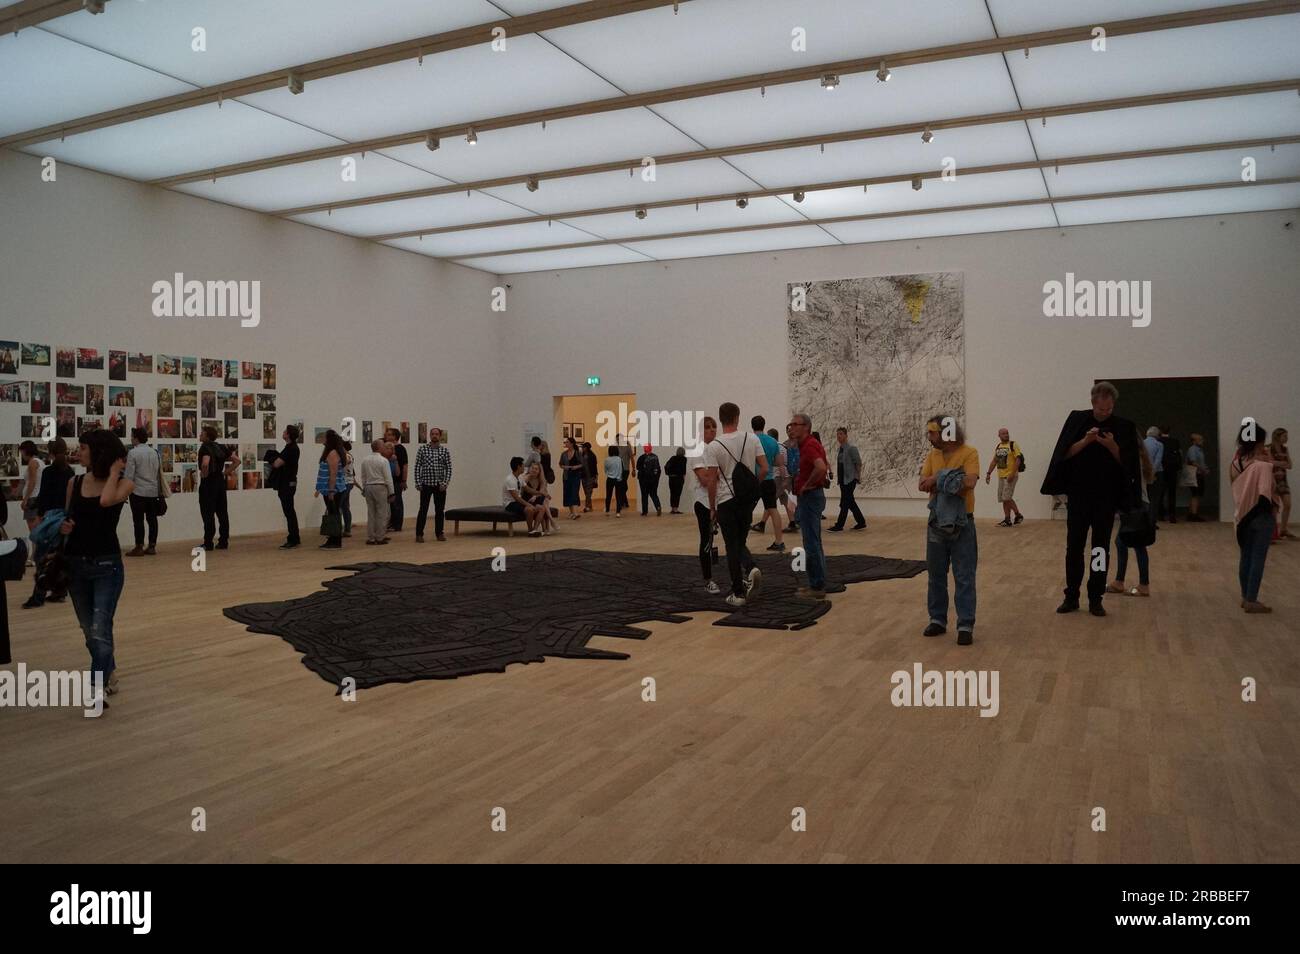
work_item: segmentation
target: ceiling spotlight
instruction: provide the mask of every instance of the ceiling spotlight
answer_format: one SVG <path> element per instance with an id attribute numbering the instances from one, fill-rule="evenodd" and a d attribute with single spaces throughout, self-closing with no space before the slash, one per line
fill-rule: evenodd
<path id="1" fill-rule="evenodd" d="M 466 137 L 467 144 L 476 145 L 478 140 L 476 133 L 473 127 L 469 127 Z"/>
<path id="2" fill-rule="evenodd" d="M 425 146 L 430 151 L 437 151 L 440 147 L 440 139 L 431 132 L 426 135 Z"/>
<path id="3" fill-rule="evenodd" d="M 914 191 L 921 191 L 923 183 L 921 176 L 916 176 L 912 178 L 911 184 Z"/>
<path id="4" fill-rule="evenodd" d="M 802 190 L 795 190 L 792 195 L 793 200 L 797 203 L 802 203 L 806 196 L 805 192 Z"/>
<path id="5" fill-rule="evenodd" d="M 827 74 L 822 77 L 820 82 L 822 87 L 828 91 L 831 91 L 840 84 L 840 80 L 837 74 Z"/>
<path id="6" fill-rule="evenodd" d="M 646 207 L 638 207 L 635 211 L 635 215 L 637 219 L 642 220 L 646 218 L 648 213 Z"/>
<path id="7" fill-rule="evenodd" d="M 878 70 L 876 73 L 876 77 L 879 82 L 888 82 L 892 75 L 890 71 L 886 66 L 885 62 L 882 59 Z"/>
<path id="8" fill-rule="evenodd" d="M 539 185 L 539 179 L 535 176 L 528 177 L 526 185 L 529 192 L 534 192 L 538 191 Z"/>
<path id="9" fill-rule="evenodd" d="M 921 136 L 921 141 L 926 144 L 931 143 L 934 139 L 934 133 L 926 126 Z"/>
<path id="10" fill-rule="evenodd" d="M 288 87 L 291 93 L 296 95 L 302 93 L 304 89 L 304 84 L 300 74 L 292 71 L 288 75 Z"/>
<path id="11" fill-rule="evenodd" d="M 749 201 L 746 196 L 739 196 L 736 200 L 736 204 L 739 209 L 743 209 L 747 208 Z"/>

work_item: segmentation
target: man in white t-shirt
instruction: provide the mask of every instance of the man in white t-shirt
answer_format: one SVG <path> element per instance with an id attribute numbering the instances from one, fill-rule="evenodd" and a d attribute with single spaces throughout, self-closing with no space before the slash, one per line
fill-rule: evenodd
<path id="1" fill-rule="evenodd" d="M 744 464 L 760 484 L 767 476 L 767 459 L 757 438 L 751 432 L 738 430 L 740 411 L 736 404 L 728 402 L 720 405 L 718 418 L 723 431 L 705 448 L 700 478 L 708 494 L 710 511 L 715 517 L 725 542 L 732 590 L 725 602 L 739 608 L 757 593 L 761 575 L 744 543 L 750 527 L 754 501 L 747 506 L 736 500 L 733 489 L 737 464 Z"/>
<path id="2" fill-rule="evenodd" d="M 502 491 L 502 505 L 508 512 L 526 521 L 529 536 L 541 536 L 541 531 L 535 527 L 539 509 L 526 502 L 522 494 L 522 484 L 521 475 L 524 469 L 524 458 L 517 456 L 510 459 L 511 472 L 504 481 Z"/>

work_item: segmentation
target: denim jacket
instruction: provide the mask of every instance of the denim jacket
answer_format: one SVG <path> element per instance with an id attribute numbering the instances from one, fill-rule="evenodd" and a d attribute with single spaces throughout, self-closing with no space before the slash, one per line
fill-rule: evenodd
<path id="1" fill-rule="evenodd" d="M 945 533 L 955 534 L 965 527 L 968 517 L 963 493 L 966 474 L 962 468 L 945 468 L 936 475 L 935 496 L 931 498 L 928 506 L 931 512 L 929 523 Z"/>

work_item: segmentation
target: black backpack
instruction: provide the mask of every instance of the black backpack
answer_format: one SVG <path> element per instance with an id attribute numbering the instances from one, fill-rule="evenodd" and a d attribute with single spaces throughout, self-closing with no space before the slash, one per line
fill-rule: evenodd
<path id="1" fill-rule="evenodd" d="M 731 479 L 727 482 L 733 497 L 745 512 L 750 512 L 761 498 L 760 483 L 756 475 L 747 465 L 736 458 L 724 443 L 722 446 L 732 458 L 734 463 Z M 742 456 L 747 445 L 748 431 L 742 441 Z"/>

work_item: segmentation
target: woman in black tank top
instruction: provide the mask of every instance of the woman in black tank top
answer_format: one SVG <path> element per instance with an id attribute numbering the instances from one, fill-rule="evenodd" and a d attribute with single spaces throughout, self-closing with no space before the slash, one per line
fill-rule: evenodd
<path id="1" fill-rule="evenodd" d="M 116 608 L 124 583 L 124 573 L 117 527 L 123 505 L 133 490 L 132 482 L 122 478 L 127 450 L 111 431 L 100 429 L 82 435 L 79 451 L 80 462 L 87 472 L 69 483 L 66 507 L 67 518 L 60 528 L 66 539 L 64 550 L 68 565 L 69 593 L 90 654 L 92 675 L 97 681 L 96 691 L 112 694 L 117 688 L 114 653 L 113 622 Z"/>

